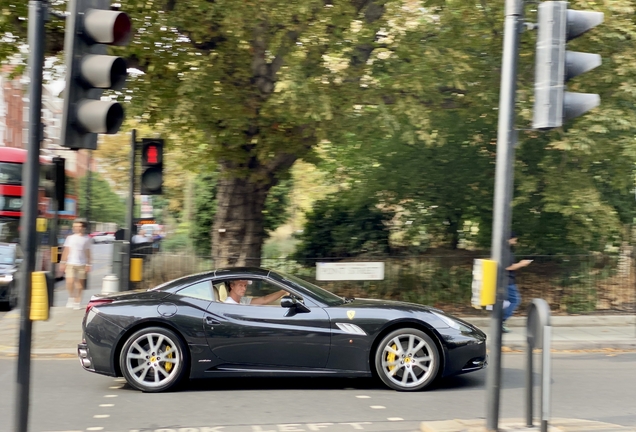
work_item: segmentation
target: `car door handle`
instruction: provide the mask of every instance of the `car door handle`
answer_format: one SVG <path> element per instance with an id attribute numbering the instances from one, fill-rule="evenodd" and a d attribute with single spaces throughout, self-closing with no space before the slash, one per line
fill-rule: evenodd
<path id="1" fill-rule="evenodd" d="M 214 318 L 210 316 L 207 316 L 205 319 L 206 324 L 213 325 L 220 324 L 220 322 Z"/>

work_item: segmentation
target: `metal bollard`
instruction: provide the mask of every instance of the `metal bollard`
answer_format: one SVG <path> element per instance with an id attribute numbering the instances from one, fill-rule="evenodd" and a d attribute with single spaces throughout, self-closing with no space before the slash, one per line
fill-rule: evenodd
<path id="1" fill-rule="evenodd" d="M 104 277 L 103 282 L 101 294 L 109 294 L 119 292 L 119 279 L 116 275 L 112 274 Z"/>
<path id="2" fill-rule="evenodd" d="M 549 305 L 544 299 L 533 299 L 528 308 L 527 329 L 526 376 L 526 423 L 527 427 L 533 427 L 533 349 L 538 348 L 542 349 L 541 374 L 541 388 L 540 399 L 541 415 L 540 432 L 547 432 L 550 413 L 550 393 L 551 371 L 550 357 L 551 331 L 550 318 L 551 314 Z"/>

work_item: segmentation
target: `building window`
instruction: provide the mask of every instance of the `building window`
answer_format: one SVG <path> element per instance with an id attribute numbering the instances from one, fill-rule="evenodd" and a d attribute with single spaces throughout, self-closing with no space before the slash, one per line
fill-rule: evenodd
<path id="1" fill-rule="evenodd" d="M 23 144 L 28 144 L 28 134 L 29 130 L 27 129 L 22 129 L 22 140 Z"/>

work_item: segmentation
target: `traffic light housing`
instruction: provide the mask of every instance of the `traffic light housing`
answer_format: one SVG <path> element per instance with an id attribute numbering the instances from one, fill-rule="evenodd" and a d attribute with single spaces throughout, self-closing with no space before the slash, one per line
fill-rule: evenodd
<path id="1" fill-rule="evenodd" d="M 162 195 L 163 173 L 163 151 L 164 143 L 163 139 L 142 139 L 142 153 L 141 155 L 142 169 L 140 185 L 140 191 L 141 195 Z"/>
<path id="2" fill-rule="evenodd" d="M 535 96 L 533 116 L 533 128 L 546 130 L 561 127 L 565 121 L 579 116 L 600 104 L 599 94 L 573 93 L 565 91 L 565 83 L 569 80 L 601 65 L 601 56 L 597 54 L 566 51 L 566 43 L 602 23 L 605 15 L 601 12 L 568 10 L 568 1 L 546 1 L 539 4 L 538 13 L 538 32 L 536 46 L 535 77 Z"/>
<path id="3" fill-rule="evenodd" d="M 57 202 L 57 211 L 65 211 L 64 203 L 65 203 L 66 188 L 65 159 L 60 157 L 54 157 L 51 164 L 43 164 L 40 171 L 41 175 L 41 179 L 40 184 L 43 188 L 46 196 Z"/>
<path id="4" fill-rule="evenodd" d="M 62 121 L 61 144 L 72 149 L 97 149 L 97 133 L 115 134 L 125 119 L 122 105 L 117 102 L 100 100 L 104 89 L 120 90 L 124 86 L 127 75 L 127 63 L 122 57 L 106 55 L 106 45 L 124 46 L 128 44 L 132 31 L 131 21 L 126 13 L 110 10 L 110 0 L 69 0 L 64 47 L 66 59 L 66 86 L 64 92 L 64 104 Z"/>

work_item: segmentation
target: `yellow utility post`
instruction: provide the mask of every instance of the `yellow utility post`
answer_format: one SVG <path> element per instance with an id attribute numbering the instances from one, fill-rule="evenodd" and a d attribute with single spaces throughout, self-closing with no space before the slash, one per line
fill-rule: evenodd
<path id="1" fill-rule="evenodd" d="M 58 257 L 58 248 L 57 246 L 53 246 L 49 249 L 51 249 L 51 259 L 50 257 L 51 263 L 57 263 L 59 262 Z"/>
<path id="2" fill-rule="evenodd" d="M 46 272 L 40 271 L 32 273 L 32 290 L 31 297 L 30 320 L 33 321 L 44 321 L 49 319 L 49 307 L 48 290 Z"/>
<path id="3" fill-rule="evenodd" d="M 142 280 L 143 268 L 143 258 L 130 258 L 130 282 L 139 282 Z"/>
<path id="4" fill-rule="evenodd" d="M 475 259 L 474 262 L 473 273 L 472 292 L 473 294 L 471 302 L 474 307 L 479 308 L 486 306 L 494 305 L 496 301 L 497 264 L 496 261 L 488 259 Z"/>

